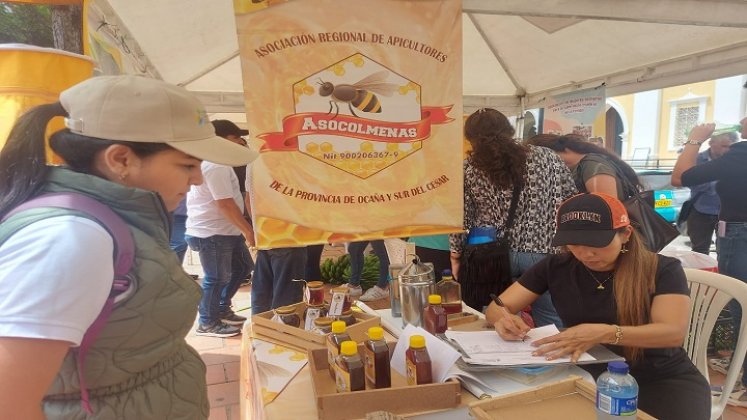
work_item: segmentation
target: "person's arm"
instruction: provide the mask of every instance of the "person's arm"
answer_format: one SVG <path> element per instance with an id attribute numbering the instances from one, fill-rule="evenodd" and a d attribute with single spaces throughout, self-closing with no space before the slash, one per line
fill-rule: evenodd
<path id="1" fill-rule="evenodd" d="M 70 343 L 65 341 L 39 339 L 0 337 L 0 394 L 0 411 L 4 418 L 15 419 L 43 420 L 45 417 L 42 411 L 42 400 L 60 368 L 63 360 L 70 347 Z"/>
<path id="2" fill-rule="evenodd" d="M 663 294 L 654 297 L 651 308 L 651 322 L 647 324 L 638 326 L 616 326 L 608 324 L 582 324 L 569 328 L 558 334 L 531 343 L 539 348 L 534 354 L 551 360 L 570 355 L 573 362 L 577 361 L 580 355 L 596 344 L 610 344 L 614 343 L 622 346 L 645 348 L 656 348 L 677 347 L 682 345 L 687 329 L 689 305 L 689 296 L 678 294 Z M 623 337 L 616 343 L 616 334 L 619 327 Z"/>
<path id="3" fill-rule="evenodd" d="M 530 329 L 528 325 L 520 317 L 515 314 L 536 300 L 539 296 L 520 284 L 519 282 L 515 282 L 505 291 L 499 296 L 504 305 L 504 308 L 499 307 L 495 302 L 491 302 L 488 306 L 485 313 L 488 323 L 492 324 L 499 335 L 506 340 L 521 340 Z"/>
<path id="4" fill-rule="evenodd" d="M 698 155 L 701 143 L 710 138 L 715 128 L 715 123 L 712 123 L 699 125 L 693 128 L 688 136 L 688 142 L 684 144 L 684 148 L 678 157 L 672 172 L 671 181 L 671 185 L 678 187 L 683 186 L 682 179 L 683 173 L 696 165 Z M 698 143 L 693 144 L 689 142 Z"/>
<path id="5" fill-rule="evenodd" d="M 598 174 L 589 178 L 585 183 L 586 188 L 588 192 L 605 193 L 614 197 L 618 197 L 617 184 L 616 178 L 614 176 L 606 174 Z"/>
<path id="6" fill-rule="evenodd" d="M 246 240 L 251 246 L 255 245 L 254 233 L 252 227 L 244 217 L 243 213 L 239 207 L 233 199 L 234 198 L 227 198 L 215 200 L 216 205 L 223 216 L 240 230 L 244 236 Z"/>

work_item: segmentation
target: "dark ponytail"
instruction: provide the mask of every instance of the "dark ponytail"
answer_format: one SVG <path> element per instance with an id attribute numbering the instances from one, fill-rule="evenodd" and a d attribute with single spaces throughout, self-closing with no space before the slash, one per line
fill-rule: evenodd
<path id="1" fill-rule="evenodd" d="M 499 188 L 506 189 L 523 184 L 525 180 L 528 148 L 516 142 L 513 137 L 516 132 L 504 115 L 495 109 L 485 108 L 477 111 L 469 116 L 465 122 L 464 132 L 465 136 L 472 146 L 469 156 L 474 167 L 485 172 L 493 183 Z"/>
<path id="2" fill-rule="evenodd" d="M 46 179 L 48 168 L 46 164 L 45 147 L 45 134 L 49 121 L 54 117 L 67 115 L 61 104 L 57 103 L 41 105 L 33 108 L 26 112 L 18 119 L 10 133 L 6 143 L 0 152 L 0 217 L 4 216 L 7 212 L 36 194 Z"/>
<path id="3" fill-rule="evenodd" d="M 541 134 L 533 137 L 527 140 L 526 144 L 545 147 L 549 148 L 557 152 L 561 152 L 568 150 L 581 154 L 597 153 L 603 155 L 615 164 L 620 170 L 628 181 L 641 192 L 644 188 L 637 175 L 632 168 L 615 154 L 604 148 L 587 141 L 581 136 L 571 134 L 563 135 Z"/>

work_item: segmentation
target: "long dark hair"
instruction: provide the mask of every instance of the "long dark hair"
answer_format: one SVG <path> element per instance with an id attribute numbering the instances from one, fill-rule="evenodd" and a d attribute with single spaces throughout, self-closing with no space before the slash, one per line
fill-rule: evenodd
<path id="1" fill-rule="evenodd" d="M 55 117 L 68 115 L 62 105 L 58 102 L 38 106 L 31 109 L 19 118 L 10 132 L 7 142 L 0 152 L 0 217 L 30 198 L 37 195 L 47 176 L 49 168 L 46 164 L 45 139 L 45 131 L 50 120 Z M 148 143 L 106 140 L 76 134 L 66 129 L 54 133 L 50 139 L 50 146 L 65 162 L 70 169 L 84 173 L 101 176 L 93 172 L 93 166 L 96 155 L 113 144 L 120 144 L 129 147 L 137 156 L 144 158 L 172 147 L 164 143 Z"/>
<path id="2" fill-rule="evenodd" d="M 493 183 L 501 189 L 507 189 L 516 184 L 523 184 L 526 172 L 526 164 L 529 148 L 514 141 L 515 131 L 504 114 L 494 109 L 488 108 L 483 108 L 470 115 L 465 122 L 464 132 L 465 136 L 472 146 L 469 157 L 474 167 L 485 172 Z"/>
<path id="3" fill-rule="evenodd" d="M 564 135 L 540 134 L 526 140 L 526 144 L 545 147 L 549 148 L 557 152 L 562 152 L 567 149 L 580 154 L 584 154 L 595 153 L 603 155 L 611 161 L 618 167 L 625 177 L 638 191 L 642 191 L 644 188 L 637 175 L 632 168 L 615 154 L 586 140 L 581 136 L 570 134 Z"/>

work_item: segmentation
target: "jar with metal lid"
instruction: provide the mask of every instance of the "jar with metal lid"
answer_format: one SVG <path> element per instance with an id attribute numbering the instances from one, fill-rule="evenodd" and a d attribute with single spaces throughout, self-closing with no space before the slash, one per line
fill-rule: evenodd
<path id="1" fill-rule="evenodd" d="M 323 301 L 321 305 L 308 305 L 304 312 L 304 329 L 309 330 L 313 329 L 314 324 L 314 320 L 318 318 L 327 316 L 327 309 Z"/>
<path id="2" fill-rule="evenodd" d="M 307 292 L 306 295 L 306 303 L 310 306 L 324 305 L 324 283 L 320 281 L 312 281 L 306 283 Z"/>
<path id="3" fill-rule="evenodd" d="M 301 323 L 301 318 L 296 312 L 295 308 L 291 306 L 284 306 L 273 309 L 274 315 L 272 321 L 278 322 L 287 325 L 299 328 Z"/>
<path id="4" fill-rule="evenodd" d="M 330 302 L 330 308 L 329 313 L 337 315 L 345 312 L 351 309 L 352 301 L 350 295 L 348 286 L 339 286 L 341 287 L 336 287 L 330 290 L 331 297 Z M 339 309 L 339 305 L 343 306 L 340 312 L 335 312 L 335 308 Z"/>
<path id="5" fill-rule="evenodd" d="M 320 317 L 315 319 L 313 323 L 314 324 L 311 332 L 316 334 L 325 335 L 331 333 L 331 325 L 334 319 L 324 316 L 326 317 Z"/>
<path id="6" fill-rule="evenodd" d="M 349 310 L 345 311 L 340 315 L 335 317 L 335 320 L 343 321 L 348 327 L 356 323 L 357 321 L 353 314 L 353 313 L 352 309 L 347 309 Z"/>

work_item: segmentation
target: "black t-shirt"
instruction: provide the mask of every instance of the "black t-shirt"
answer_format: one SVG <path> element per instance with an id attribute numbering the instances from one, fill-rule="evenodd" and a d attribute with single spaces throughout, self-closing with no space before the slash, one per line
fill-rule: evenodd
<path id="1" fill-rule="evenodd" d="M 529 269 L 519 280 L 520 284 L 536 294 L 541 294 L 549 290 L 554 305 L 565 326 L 570 327 L 584 323 L 618 324 L 613 289 L 614 277 L 604 283 L 604 290 L 597 289 L 598 281 L 604 282 L 612 272 L 600 272 L 592 271 L 597 281 L 589 272 L 570 252 L 548 256 Z M 666 377 L 692 371 L 694 367 L 682 347 L 645 349 L 643 359 L 631 368 L 631 374 L 639 381 Z M 669 257 L 658 255 L 658 261 L 655 284 L 655 292 L 651 297 L 664 294 L 675 294 L 690 295 L 685 275 L 679 260 Z M 606 345 L 611 351 L 623 356 L 622 347 Z M 606 367 L 598 365 L 599 373 Z M 595 369 L 588 369 L 596 376 Z"/>
<path id="2" fill-rule="evenodd" d="M 689 187 L 717 180 L 716 190 L 721 202 L 719 219 L 728 222 L 747 222 L 747 174 L 747 140 L 732 145 L 729 151 L 720 158 L 693 167 L 683 173 L 681 180 L 683 185 Z"/>

